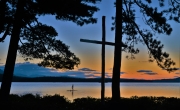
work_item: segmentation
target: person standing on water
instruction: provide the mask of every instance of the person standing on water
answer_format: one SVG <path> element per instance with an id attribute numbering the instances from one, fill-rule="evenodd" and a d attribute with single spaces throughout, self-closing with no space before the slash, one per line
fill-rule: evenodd
<path id="1" fill-rule="evenodd" d="M 74 90 L 74 85 L 72 83 L 72 90 Z"/>

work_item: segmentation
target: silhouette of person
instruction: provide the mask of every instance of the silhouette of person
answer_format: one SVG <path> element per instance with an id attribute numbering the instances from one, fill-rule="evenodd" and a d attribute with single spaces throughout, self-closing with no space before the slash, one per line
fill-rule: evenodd
<path id="1" fill-rule="evenodd" d="M 72 91 L 74 89 L 74 85 L 72 85 Z"/>

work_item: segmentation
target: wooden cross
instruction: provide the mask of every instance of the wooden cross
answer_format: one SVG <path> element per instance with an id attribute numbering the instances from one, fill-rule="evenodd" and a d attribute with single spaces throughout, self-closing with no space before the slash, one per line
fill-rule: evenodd
<path id="1" fill-rule="evenodd" d="M 102 41 L 92 40 L 84 39 L 80 39 L 80 42 L 92 43 L 97 44 L 102 44 L 102 66 L 101 73 L 102 71 L 101 78 L 101 100 L 102 104 L 104 104 L 104 100 L 105 88 L 105 45 L 115 46 L 115 43 L 110 42 L 106 42 L 105 39 L 105 16 L 102 16 Z M 123 47 L 127 47 L 125 44 L 121 43 L 120 45 Z"/>

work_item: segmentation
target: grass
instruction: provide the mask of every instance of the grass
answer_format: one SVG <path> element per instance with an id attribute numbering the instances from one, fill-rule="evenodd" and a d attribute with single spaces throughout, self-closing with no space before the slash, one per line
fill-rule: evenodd
<path id="1" fill-rule="evenodd" d="M 111 98 L 105 98 L 105 104 L 102 108 L 101 104 L 101 100 L 98 98 L 87 97 L 83 98 L 79 98 L 75 99 L 72 101 L 68 100 L 66 97 L 58 95 L 50 95 L 42 96 L 42 97 L 38 95 L 27 94 L 19 96 L 20 95 L 11 94 L 9 99 L 10 99 L 8 104 L 9 110 L 102 110 L 100 109 L 107 110 L 120 110 L 118 109 L 127 110 L 174 110 L 179 110 L 180 108 L 180 98 L 170 97 L 143 97 L 133 96 L 130 98 L 121 98 L 119 102 L 113 103 L 112 104 Z"/>

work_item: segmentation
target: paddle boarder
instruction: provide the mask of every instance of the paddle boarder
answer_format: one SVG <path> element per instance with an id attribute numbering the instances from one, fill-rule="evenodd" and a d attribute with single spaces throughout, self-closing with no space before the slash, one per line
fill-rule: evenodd
<path id="1" fill-rule="evenodd" d="M 72 83 L 72 92 L 74 89 L 74 85 Z"/>

